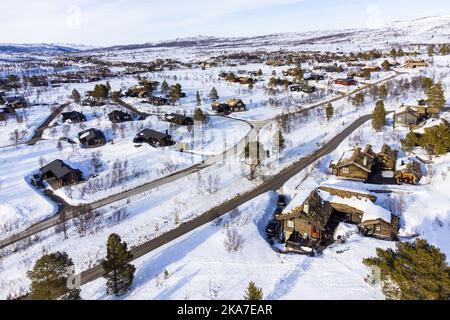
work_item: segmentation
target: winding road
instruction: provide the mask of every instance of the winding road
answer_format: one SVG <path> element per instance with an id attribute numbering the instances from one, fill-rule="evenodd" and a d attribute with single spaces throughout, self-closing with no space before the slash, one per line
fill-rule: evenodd
<path id="1" fill-rule="evenodd" d="M 55 215 L 31 226 L 25 230 L 17 233 L 10 237 L 0 240 L 0 250 L 13 244 L 56 226 L 64 221 L 68 221 L 81 215 L 87 207 L 92 210 L 97 209 L 142 193 L 175 181 L 202 170 L 233 155 L 238 154 L 244 149 L 247 142 L 257 137 L 260 129 L 274 120 L 272 119 L 258 121 L 246 121 L 252 128 L 249 134 L 240 141 L 234 146 L 220 154 L 216 155 L 210 156 L 203 162 L 172 174 L 137 187 L 133 189 L 116 194 L 89 204 L 78 206 L 72 206 L 68 204 L 63 200 L 51 194 L 46 194 L 60 206 Z M 289 114 L 300 113 L 304 113 L 317 108 L 322 107 L 331 102 L 337 101 L 381 83 L 387 82 L 402 74 L 398 72 L 395 75 L 357 89 L 344 95 L 314 104 L 306 108 L 291 112 Z M 34 136 L 28 143 L 33 144 L 41 139 L 42 132 L 48 125 L 64 108 L 68 104 L 64 104 L 54 111 L 50 116 L 36 131 Z M 149 114 L 140 111 L 123 101 L 119 101 L 120 105 L 141 116 L 148 116 Z M 349 127 L 330 141 L 329 143 L 346 132 L 351 127 Z M 241 196 L 245 201 L 243 203 L 251 199 Z M 303 159 L 298 162 L 298 166 L 302 163 Z M 240 205 L 238 204 L 230 209 L 230 210 Z M 308 162 L 300 171 L 309 164 Z M 363 123 L 368 120 L 367 118 Z"/>

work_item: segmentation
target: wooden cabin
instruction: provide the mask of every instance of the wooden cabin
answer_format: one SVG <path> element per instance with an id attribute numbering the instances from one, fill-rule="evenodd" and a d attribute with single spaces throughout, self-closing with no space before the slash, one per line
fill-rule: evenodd
<path id="1" fill-rule="evenodd" d="M 340 78 L 335 80 L 335 84 L 340 85 L 348 86 L 352 86 L 357 85 L 357 81 L 352 78 L 353 77 L 349 77 L 347 78 Z"/>
<path id="2" fill-rule="evenodd" d="M 397 161 L 398 151 L 393 149 L 388 145 L 384 144 L 380 152 L 376 154 L 376 162 L 379 170 L 395 171 L 396 163 Z"/>
<path id="3" fill-rule="evenodd" d="M 279 215 L 275 218 L 282 223 L 287 250 L 296 251 L 301 251 L 301 246 L 312 247 L 320 244 L 330 238 L 334 230 L 330 230 L 328 227 L 328 223 L 332 214 L 333 209 L 330 203 L 326 202 L 321 199 L 317 190 L 314 190 L 308 197 L 302 205 L 292 210 L 291 213 Z"/>
<path id="4" fill-rule="evenodd" d="M 115 110 L 108 114 L 108 116 L 109 120 L 114 123 L 120 123 L 125 122 L 132 121 L 132 119 L 131 115 L 122 111 L 118 110 Z"/>
<path id="5" fill-rule="evenodd" d="M 154 147 L 164 147 L 173 145 L 174 143 L 171 136 L 169 135 L 167 131 L 165 132 L 167 133 L 161 133 L 151 129 L 145 128 L 147 129 L 145 129 L 139 133 L 137 135 L 133 141 L 135 143 L 147 143 Z"/>
<path id="6" fill-rule="evenodd" d="M 97 129 L 92 128 L 79 133 L 78 136 L 80 143 L 86 148 L 93 148 L 102 146 L 106 144 L 106 139 L 102 131 Z"/>
<path id="7" fill-rule="evenodd" d="M 419 121 L 420 116 L 416 110 L 409 106 L 405 106 L 402 111 L 394 113 L 394 126 L 405 126 L 409 127 L 410 126 L 417 125 Z"/>
<path id="8" fill-rule="evenodd" d="M 76 111 L 72 111 L 68 112 L 65 112 L 61 114 L 63 123 L 70 121 L 72 123 L 79 123 L 84 122 L 86 121 L 86 117 L 81 113 Z"/>
<path id="9" fill-rule="evenodd" d="M 373 148 L 368 144 L 363 152 L 360 148 L 355 148 L 354 150 L 344 153 L 336 164 L 332 162 L 330 165 L 333 174 L 343 179 L 353 180 L 366 182 L 369 178 L 369 176 L 372 172 L 372 168 L 375 162 L 375 158 L 376 156 L 372 149 Z"/>
<path id="10" fill-rule="evenodd" d="M 325 76 L 324 75 L 316 74 L 312 74 L 310 75 L 303 80 L 308 81 L 318 81 L 325 80 Z"/>
<path id="11" fill-rule="evenodd" d="M 399 228 L 399 218 L 393 214 L 391 214 L 390 221 L 385 221 L 384 219 L 380 218 L 369 220 L 364 221 L 359 224 L 359 229 L 362 235 L 376 238 L 378 239 L 392 241 L 397 239 L 398 232 Z"/>
<path id="12" fill-rule="evenodd" d="M 151 104 L 157 106 L 163 106 L 169 104 L 169 100 L 163 97 L 161 97 L 151 96 L 148 101 Z"/>
<path id="13" fill-rule="evenodd" d="M 7 97 L 5 101 L 5 106 L 8 107 L 15 109 L 19 109 L 24 108 L 28 106 L 28 103 L 24 96 L 15 96 L 13 97 Z"/>
<path id="14" fill-rule="evenodd" d="M 395 174 L 395 178 L 397 183 L 418 184 L 422 177 L 421 166 L 417 161 L 408 158 L 404 158 L 397 161 L 397 170 Z"/>
<path id="15" fill-rule="evenodd" d="M 293 92 L 297 92 L 312 93 L 316 91 L 316 89 L 314 86 L 310 86 L 306 84 L 295 84 L 291 86 L 290 87 L 290 91 Z"/>
<path id="16" fill-rule="evenodd" d="M 410 59 L 405 62 L 405 68 L 413 69 L 421 67 L 426 67 L 429 65 L 423 60 L 414 60 Z"/>
<path id="17" fill-rule="evenodd" d="M 189 126 L 194 124 L 194 122 L 193 118 L 182 115 L 181 115 L 174 113 L 169 113 L 171 114 L 166 114 L 164 115 L 164 119 L 168 122 L 175 123 L 173 124 L 180 125 L 184 125 Z"/>
<path id="18" fill-rule="evenodd" d="M 0 121 L 6 121 L 8 117 L 8 114 L 6 112 L 2 111 L 0 111 Z"/>
<path id="19" fill-rule="evenodd" d="M 223 112 L 227 113 L 236 112 L 246 111 L 246 106 L 241 99 L 237 99 L 233 98 L 228 100 L 223 103 L 217 101 L 212 103 L 212 110 L 218 112 Z"/>
<path id="20" fill-rule="evenodd" d="M 82 174 L 80 170 L 72 168 L 61 160 L 55 160 L 40 169 L 41 174 L 42 178 L 48 182 L 54 189 L 75 184 L 82 181 Z"/>

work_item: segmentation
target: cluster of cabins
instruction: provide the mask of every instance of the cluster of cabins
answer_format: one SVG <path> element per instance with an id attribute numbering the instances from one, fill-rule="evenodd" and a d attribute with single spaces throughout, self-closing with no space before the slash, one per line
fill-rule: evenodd
<path id="1" fill-rule="evenodd" d="M 305 254 L 311 254 L 316 249 L 320 250 L 337 241 L 341 240 L 336 231 L 340 223 L 354 224 L 361 235 L 387 240 L 395 240 L 398 234 L 399 226 L 399 217 L 390 211 L 376 204 L 378 198 L 369 192 L 333 185 L 323 185 L 313 190 L 300 190 L 285 210 L 274 217 L 280 226 L 278 237 L 285 241 L 285 250 Z M 330 168 L 333 174 L 341 179 L 350 180 L 360 182 L 385 183 L 387 180 L 378 180 L 373 177 L 386 177 L 390 183 L 400 183 L 417 184 L 422 177 L 421 164 L 413 158 L 406 158 L 398 159 L 396 150 L 385 144 L 377 154 L 369 144 L 364 149 L 356 148 L 344 153 L 336 163 L 330 162 Z"/>
<path id="2" fill-rule="evenodd" d="M 340 222 L 357 225 L 360 233 L 366 236 L 387 240 L 392 240 L 396 239 L 399 227 L 399 218 L 388 210 L 376 205 L 377 196 L 357 190 L 337 188 L 333 186 L 322 186 L 311 191 L 305 190 L 299 193 L 293 200 L 285 212 L 277 215 L 275 219 L 281 223 L 281 237 L 285 242 L 285 246 L 287 251 L 309 254 L 315 249 L 321 249 L 340 239 L 334 235 Z"/>
<path id="3" fill-rule="evenodd" d="M 422 176 L 420 165 L 417 161 L 409 158 L 398 159 L 397 151 L 384 144 L 380 152 L 376 153 L 373 150 L 371 145 L 367 145 L 364 149 L 358 148 L 345 152 L 336 163 L 330 162 L 330 169 L 335 176 L 341 179 L 365 182 L 378 183 L 401 183 L 418 184 Z"/>
<path id="4" fill-rule="evenodd" d="M 219 75 L 220 80 L 221 79 L 224 79 L 233 83 L 238 83 L 244 85 L 252 84 L 256 81 L 250 76 L 235 76 L 234 73 L 230 72 L 229 73 L 223 72 L 222 71 Z"/>

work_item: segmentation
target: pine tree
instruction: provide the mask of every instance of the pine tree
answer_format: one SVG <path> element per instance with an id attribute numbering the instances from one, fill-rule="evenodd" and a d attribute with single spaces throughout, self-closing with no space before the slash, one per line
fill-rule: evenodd
<path id="1" fill-rule="evenodd" d="M 121 92 L 119 91 L 114 91 L 113 93 L 112 91 L 111 98 L 112 102 L 117 103 L 119 102 L 121 96 Z"/>
<path id="2" fill-rule="evenodd" d="M 427 48 L 427 52 L 429 57 L 433 56 L 435 52 L 435 46 L 432 44 L 430 44 Z"/>
<path id="3" fill-rule="evenodd" d="M 260 69 L 259 69 L 257 74 L 259 75 L 257 76 L 262 76 L 263 74 L 262 70 Z"/>
<path id="4" fill-rule="evenodd" d="M 277 151 L 281 152 L 286 146 L 285 138 L 284 137 L 281 131 L 278 131 L 278 142 L 277 140 L 278 146 L 278 147 L 279 150 Z"/>
<path id="5" fill-rule="evenodd" d="M 180 84 L 178 83 L 174 85 L 170 88 L 169 95 L 172 103 L 178 102 L 177 101 L 181 98 L 182 94 L 182 88 Z"/>
<path id="6" fill-rule="evenodd" d="M 214 86 L 210 92 L 209 97 L 210 97 L 212 101 L 215 101 L 219 100 L 219 96 L 217 91 L 215 87 Z"/>
<path id="7" fill-rule="evenodd" d="M 330 103 L 327 104 L 326 108 L 325 112 L 326 110 L 326 118 L 328 122 L 331 120 L 334 115 L 334 110 L 333 106 L 330 101 Z"/>
<path id="8" fill-rule="evenodd" d="M 405 139 L 401 139 L 401 144 L 403 149 L 407 152 L 413 151 L 412 150 L 412 149 L 419 145 L 419 139 L 418 135 L 414 132 L 410 131 L 406 136 Z"/>
<path id="9" fill-rule="evenodd" d="M 106 83 L 106 88 L 109 90 L 107 91 L 111 91 L 111 86 L 108 80 Z"/>
<path id="10" fill-rule="evenodd" d="M 386 123 L 386 113 L 383 101 L 379 100 L 380 101 L 377 101 L 376 105 L 372 114 L 373 115 L 372 124 L 373 128 L 377 131 L 381 131 L 381 130 Z"/>
<path id="11" fill-rule="evenodd" d="M 413 242 L 397 242 L 395 250 L 389 248 L 385 250 L 378 248 L 376 257 L 364 259 L 362 262 L 368 266 L 375 266 L 380 268 L 382 285 L 383 290 L 387 297 L 392 299 L 411 300 L 448 300 L 450 297 L 450 268 L 446 261 L 446 257 L 437 247 L 430 245 L 425 239 L 417 239 Z"/>
<path id="12" fill-rule="evenodd" d="M 387 89 L 386 85 L 382 84 L 379 88 L 379 95 L 380 99 L 386 99 L 389 93 L 388 88 Z"/>
<path id="13" fill-rule="evenodd" d="M 384 60 L 384 61 L 381 66 L 382 66 L 382 67 L 385 71 L 389 71 L 391 67 L 389 62 L 388 60 Z"/>
<path id="14" fill-rule="evenodd" d="M 396 58 L 397 57 L 397 53 L 394 47 L 392 50 L 391 48 L 390 55 L 391 57 Z"/>
<path id="15" fill-rule="evenodd" d="M 197 89 L 196 96 L 196 104 L 198 107 L 201 106 L 201 99 L 199 91 Z"/>
<path id="16" fill-rule="evenodd" d="M 275 77 L 272 77 L 269 79 L 268 86 L 273 88 L 274 87 L 277 85 L 277 81 Z"/>
<path id="17" fill-rule="evenodd" d="M 164 80 L 161 85 L 161 92 L 164 93 L 168 93 L 170 89 L 170 88 L 167 82 L 165 81 L 167 80 Z"/>
<path id="18" fill-rule="evenodd" d="M 441 83 L 437 83 L 431 87 L 430 88 L 427 93 L 428 101 L 429 106 L 441 110 L 445 106 L 446 102 L 443 87 Z"/>
<path id="19" fill-rule="evenodd" d="M 360 93 L 355 94 L 355 95 L 352 99 L 352 104 L 357 108 L 362 107 L 360 106 L 364 105 L 365 98 L 364 94 L 360 92 Z"/>
<path id="20" fill-rule="evenodd" d="M 421 80 L 421 86 L 425 92 L 428 92 L 433 85 L 433 80 L 431 78 L 427 77 L 423 77 Z"/>
<path id="21" fill-rule="evenodd" d="M 249 283 L 244 297 L 245 300 L 257 301 L 258 300 L 263 300 L 263 292 L 261 288 L 257 287 L 255 283 L 253 281 Z"/>
<path id="22" fill-rule="evenodd" d="M 111 234 L 108 239 L 107 244 L 107 252 L 106 259 L 102 260 L 102 265 L 105 272 L 104 276 L 107 281 L 107 292 L 108 294 L 112 293 L 116 295 L 121 295 L 128 291 L 132 284 L 134 278 L 135 268 L 132 264 L 129 263 L 133 255 L 128 251 L 126 242 L 121 242 L 120 236 L 116 234 Z"/>
<path id="23" fill-rule="evenodd" d="M 67 294 L 73 297 L 79 296 L 79 290 L 70 290 L 67 286 L 67 280 L 72 274 L 69 268 L 74 266 L 73 262 L 65 252 L 55 252 L 57 253 L 48 254 L 43 256 L 37 260 L 32 270 L 27 272 L 27 276 L 31 281 L 31 298 L 34 300 L 52 300 L 60 298 Z"/>
<path id="24" fill-rule="evenodd" d="M 79 103 L 81 100 L 81 96 L 79 92 L 75 89 L 73 89 L 72 93 L 72 97 L 76 103 Z"/>
<path id="25" fill-rule="evenodd" d="M 203 122 L 205 120 L 205 116 L 204 113 L 201 108 L 196 108 L 194 112 L 194 116 L 193 117 L 195 121 L 198 121 Z"/>
<path id="26" fill-rule="evenodd" d="M 300 65 L 296 67 L 294 71 L 294 78 L 296 82 L 302 82 L 304 78 L 304 73 Z"/>
<path id="27" fill-rule="evenodd" d="M 450 129 L 448 125 L 444 124 L 441 124 L 436 126 L 425 128 L 424 132 L 419 139 L 419 145 L 425 149 L 431 155 L 437 155 L 437 156 L 446 154 L 450 149 Z"/>

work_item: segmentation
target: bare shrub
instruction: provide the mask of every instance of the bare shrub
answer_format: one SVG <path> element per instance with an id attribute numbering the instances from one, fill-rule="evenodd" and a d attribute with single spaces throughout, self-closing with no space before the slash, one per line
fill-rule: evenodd
<path id="1" fill-rule="evenodd" d="M 73 223 L 78 232 L 81 237 L 83 237 L 88 234 L 93 234 L 97 232 L 101 229 L 102 218 L 102 214 L 100 211 L 96 211 L 92 210 L 88 207 L 83 207 L 80 215 L 73 220 Z"/>
<path id="2" fill-rule="evenodd" d="M 237 251 L 242 247 L 244 240 L 243 236 L 233 227 L 227 227 L 225 230 L 225 237 L 224 241 L 225 249 L 230 253 L 234 251 L 235 252 Z"/>

